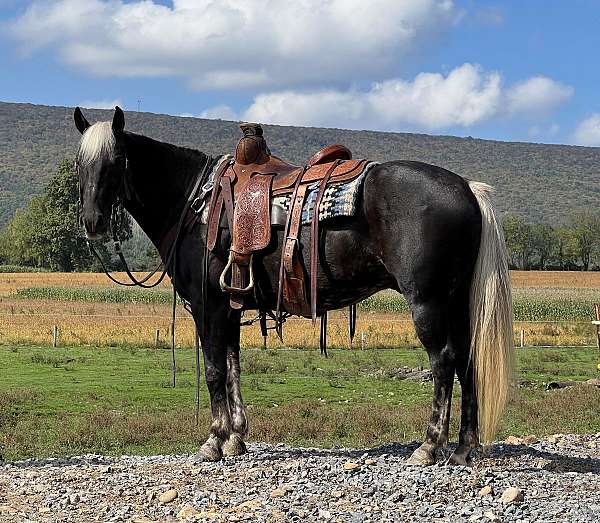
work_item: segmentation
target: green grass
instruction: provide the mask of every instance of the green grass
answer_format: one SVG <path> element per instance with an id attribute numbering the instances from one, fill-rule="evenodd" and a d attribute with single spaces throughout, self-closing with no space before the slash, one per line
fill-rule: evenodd
<path id="1" fill-rule="evenodd" d="M 56 287 L 32 287 L 19 289 L 15 292 L 15 296 L 19 298 L 31 300 L 42 299 L 46 300 L 75 301 L 110 303 L 153 304 L 166 304 L 171 303 L 173 294 L 171 290 L 157 289 L 117 288 L 112 288 L 92 287 L 88 288 L 70 287 Z"/>
<path id="2" fill-rule="evenodd" d="M 196 428 L 193 419 L 194 375 L 192 349 L 180 349 L 177 356 L 177 386 L 172 388 L 169 350 L 121 347 L 55 348 L 45 346 L 0 346 L 0 364 L 5 371 L 0 386 L 1 441 L 6 459 L 98 452 L 111 454 L 130 453 L 168 453 L 195 451 L 208 429 L 209 417 L 206 387 L 202 384 L 202 405 L 200 427 Z M 314 351 L 266 351 L 247 349 L 242 351 L 242 387 L 251 422 L 251 439 L 302 445 L 333 446 L 365 446 L 386 442 L 420 439 L 425 428 L 431 399 L 431 384 L 392 378 L 395 369 L 402 366 L 415 367 L 426 365 L 425 353 L 417 348 L 380 351 L 332 351 L 327 360 Z M 531 382 L 527 387 L 515 388 L 499 437 L 511 434 L 546 434 L 558 432 L 600 432 L 600 390 L 590 387 L 577 387 L 551 392 L 544 392 L 545 382 L 557 380 L 583 380 L 600 375 L 596 367 L 599 355 L 593 349 L 521 349 L 517 351 L 520 377 Z M 454 400 L 453 434 L 456 438 L 459 399 Z"/>
<path id="3" fill-rule="evenodd" d="M 51 272 L 47 269 L 38 267 L 14 265 L 0 264 L 0 273 L 30 273 Z"/>

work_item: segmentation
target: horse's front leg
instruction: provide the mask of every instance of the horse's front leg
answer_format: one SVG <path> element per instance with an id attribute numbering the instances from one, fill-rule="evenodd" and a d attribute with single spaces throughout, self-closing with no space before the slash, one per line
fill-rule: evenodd
<path id="1" fill-rule="evenodd" d="M 244 439 L 248 431 L 248 422 L 245 408 L 241 394 L 240 379 L 240 361 L 239 357 L 240 349 L 239 340 L 240 336 L 239 319 L 236 323 L 236 329 L 232 328 L 233 337 L 227 347 L 227 378 L 226 382 L 231 424 L 231 432 L 228 439 L 223 444 L 222 451 L 225 456 L 235 456 L 240 455 L 246 452 L 246 447 L 244 443 Z"/>
<path id="2" fill-rule="evenodd" d="M 222 300 L 219 305 L 215 304 L 206 312 L 204 325 L 202 325 L 202 346 L 204 359 L 205 377 L 210 397 L 212 420 L 208 438 L 199 450 L 199 457 L 211 461 L 218 461 L 223 457 L 222 446 L 229 438 L 231 431 L 231 421 L 228 403 L 227 390 L 227 347 L 229 335 L 227 330 L 231 328 L 231 321 L 228 317 L 228 304 Z"/>

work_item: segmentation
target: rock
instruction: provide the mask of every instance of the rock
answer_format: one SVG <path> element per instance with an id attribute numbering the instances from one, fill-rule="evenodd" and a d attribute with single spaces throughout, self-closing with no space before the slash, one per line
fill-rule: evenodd
<path id="1" fill-rule="evenodd" d="M 491 495 L 492 497 L 494 493 L 491 485 L 486 485 L 480 489 L 478 493 L 479 496 L 482 497 Z"/>
<path id="2" fill-rule="evenodd" d="M 70 504 L 73 505 L 77 504 L 80 500 L 80 496 L 77 494 L 71 494 L 68 499 Z"/>
<path id="3" fill-rule="evenodd" d="M 180 519 L 188 519 L 197 516 L 199 513 L 199 511 L 191 505 L 187 504 L 177 513 L 177 518 Z"/>
<path id="4" fill-rule="evenodd" d="M 334 490 L 332 491 L 331 492 L 331 496 L 335 498 L 340 498 L 345 494 L 340 490 Z"/>
<path id="5" fill-rule="evenodd" d="M 527 445 L 531 445 L 537 443 L 539 440 L 535 436 L 531 435 L 530 435 L 523 438 L 522 439 L 522 443 Z"/>
<path id="6" fill-rule="evenodd" d="M 370 458 L 366 459 L 365 458 L 364 464 L 369 466 L 372 465 L 376 464 L 378 462 L 374 459 Z"/>
<path id="7" fill-rule="evenodd" d="M 595 387 L 600 387 L 600 379 L 596 378 L 591 378 L 593 379 L 588 379 L 585 383 L 588 385 L 597 386 Z"/>
<path id="8" fill-rule="evenodd" d="M 178 496 L 178 491 L 174 489 L 170 489 L 160 495 L 158 499 L 160 503 L 165 504 L 169 503 L 176 499 Z"/>
<path id="9" fill-rule="evenodd" d="M 512 445 L 518 445 L 522 444 L 522 439 L 514 436 L 510 436 L 505 439 L 505 443 Z"/>
<path id="10" fill-rule="evenodd" d="M 485 513 L 484 511 L 484 516 L 490 521 L 494 522 L 498 522 L 501 520 L 500 519 L 494 512 L 490 511 L 486 511 Z"/>
<path id="11" fill-rule="evenodd" d="M 515 487 L 508 487 L 503 493 L 500 499 L 501 502 L 505 504 L 515 503 L 519 503 L 524 501 L 524 494 L 519 488 Z"/>
<path id="12" fill-rule="evenodd" d="M 345 471 L 351 472 L 360 470 L 361 466 L 359 463 L 349 461 L 345 463 L 343 467 Z"/>
<path id="13" fill-rule="evenodd" d="M 262 505 L 260 501 L 256 500 L 248 500 L 241 503 L 234 508 L 239 511 L 251 510 L 255 510 L 259 509 Z"/>
<path id="14" fill-rule="evenodd" d="M 284 488 L 276 488 L 270 493 L 271 498 L 278 498 L 283 497 L 286 493 L 286 489 Z"/>

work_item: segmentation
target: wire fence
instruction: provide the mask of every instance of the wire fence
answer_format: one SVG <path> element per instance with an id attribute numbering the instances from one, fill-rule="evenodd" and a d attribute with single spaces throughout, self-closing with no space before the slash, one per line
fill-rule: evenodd
<path id="1" fill-rule="evenodd" d="M 127 345 L 162 347 L 167 345 L 171 336 L 171 321 L 167 315 L 151 314 L 113 314 L 85 312 L 0 312 L 0 343 L 22 343 L 62 345 L 96 345 L 100 346 Z M 550 321 L 515 321 L 514 326 L 514 341 L 516 347 L 595 347 L 597 343 L 596 327 L 591 322 L 554 320 Z M 366 312 L 358 317 L 355 339 L 352 344 L 352 349 L 384 349 L 404 347 L 421 347 L 410 318 L 374 317 Z M 316 348 L 319 343 L 319 328 L 312 326 L 310 320 L 294 317 L 287 320 L 284 329 L 284 344 L 271 331 L 268 340 L 268 347 L 281 349 Z M 347 319 L 344 314 L 330 316 L 328 324 L 328 345 L 332 348 L 350 348 Z M 181 308 L 178 312 L 176 328 L 177 346 L 182 347 L 194 347 L 195 326 L 192 317 Z M 257 324 L 242 328 L 242 347 L 263 347 L 263 339 Z"/>

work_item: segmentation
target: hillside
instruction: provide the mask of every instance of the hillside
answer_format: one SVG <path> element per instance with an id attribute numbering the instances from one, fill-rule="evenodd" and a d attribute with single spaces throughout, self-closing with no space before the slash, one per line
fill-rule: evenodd
<path id="1" fill-rule="evenodd" d="M 353 150 L 355 157 L 366 157 L 382 161 L 397 159 L 419 160 L 441 166 L 470 178 L 496 185 L 498 206 L 504 212 L 517 213 L 530 220 L 559 223 L 574 209 L 598 210 L 600 204 L 600 148 L 504 142 L 431 135 L 275 126 L 265 126 L 265 133 L 272 152 L 299 164 L 321 146 L 333 143 L 343 143 Z M 80 137 L 72 122 L 72 108 L 42 106 L 0 102 L 0 228 L 10 219 L 16 209 L 26 204 L 30 197 L 42 191 L 62 158 L 74 155 Z M 127 112 L 127 129 L 167 142 L 198 148 L 213 155 L 231 151 L 240 135 L 236 122 L 177 117 L 147 113 Z M 112 111 L 84 110 L 89 121 L 112 118 Z"/>

